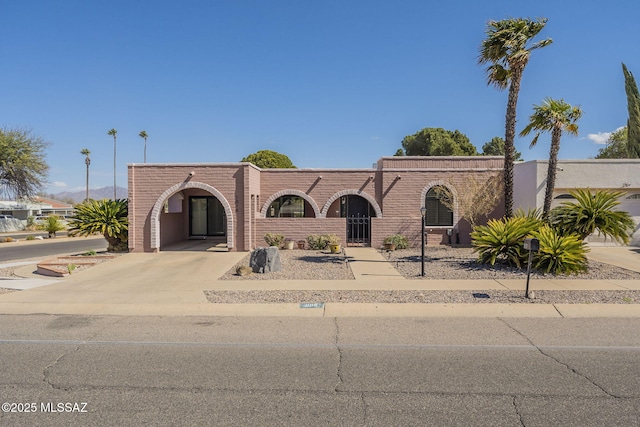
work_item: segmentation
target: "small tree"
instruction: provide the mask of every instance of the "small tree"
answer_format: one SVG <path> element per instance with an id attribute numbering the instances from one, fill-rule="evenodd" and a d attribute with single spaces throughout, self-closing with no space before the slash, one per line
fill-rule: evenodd
<path id="1" fill-rule="evenodd" d="M 39 137 L 32 135 L 30 131 L 19 129 L 0 129 L 0 192 L 7 196 L 12 196 L 17 200 L 21 198 L 29 198 L 35 196 L 42 187 L 49 168 L 45 160 L 44 150 L 49 145 Z"/>
<path id="2" fill-rule="evenodd" d="M 243 158 L 240 162 L 249 162 L 260 168 L 296 168 L 288 156 L 271 150 L 260 150 Z"/>
<path id="3" fill-rule="evenodd" d="M 627 146 L 627 127 L 624 127 L 617 130 L 610 135 L 605 147 L 599 149 L 598 154 L 594 157 L 597 159 L 622 159 L 629 158 Z"/>
<path id="4" fill-rule="evenodd" d="M 482 147 L 483 153 L 481 154 L 488 156 L 505 156 L 505 142 L 503 138 L 499 137 L 494 137 L 490 141 L 485 143 Z M 514 158 L 518 161 L 522 160 L 522 155 L 519 151 L 515 150 L 514 153 Z"/>
<path id="5" fill-rule="evenodd" d="M 461 218 L 467 220 L 474 229 L 477 225 L 480 218 L 488 216 L 497 206 L 502 197 L 504 181 L 502 174 L 494 175 L 485 180 L 480 178 L 476 173 L 465 177 L 459 188 L 457 195 L 449 188 L 445 186 L 438 186 L 433 188 L 439 196 L 441 202 L 449 209 L 454 212 L 457 208 Z"/>

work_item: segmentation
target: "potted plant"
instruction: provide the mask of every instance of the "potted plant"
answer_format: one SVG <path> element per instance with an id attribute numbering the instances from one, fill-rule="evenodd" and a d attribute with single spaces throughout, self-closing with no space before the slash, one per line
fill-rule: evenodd
<path id="1" fill-rule="evenodd" d="M 305 249 L 305 242 L 306 244 L 305 240 L 298 240 L 297 243 L 298 249 L 303 249 L 301 250 Z"/>
<path id="2" fill-rule="evenodd" d="M 288 238 L 284 240 L 284 249 L 292 250 L 294 247 L 294 240 Z"/>
<path id="3" fill-rule="evenodd" d="M 386 250 L 405 249 L 408 247 L 408 241 L 406 237 L 400 234 L 395 234 L 385 238 L 383 242 L 384 246 Z"/>
<path id="4" fill-rule="evenodd" d="M 340 253 L 341 249 L 341 240 L 337 235 L 333 234 L 329 234 L 326 236 L 327 240 L 331 253 Z"/>

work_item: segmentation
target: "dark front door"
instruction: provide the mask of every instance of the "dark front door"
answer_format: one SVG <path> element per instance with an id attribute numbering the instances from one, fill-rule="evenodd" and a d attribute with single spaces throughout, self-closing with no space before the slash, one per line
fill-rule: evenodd
<path id="1" fill-rule="evenodd" d="M 370 246 L 370 226 L 371 222 L 370 205 L 366 199 L 356 195 L 344 196 L 341 202 L 341 216 L 346 217 L 347 230 L 347 245 L 356 246 Z"/>
<path id="2" fill-rule="evenodd" d="M 189 199 L 189 213 L 190 217 L 189 228 L 189 232 L 190 236 L 226 236 L 226 218 L 223 206 L 216 197 L 208 196 L 191 196 Z"/>

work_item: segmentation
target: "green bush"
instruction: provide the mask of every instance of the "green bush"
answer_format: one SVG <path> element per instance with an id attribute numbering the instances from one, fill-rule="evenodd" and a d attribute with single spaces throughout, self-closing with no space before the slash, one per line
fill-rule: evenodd
<path id="1" fill-rule="evenodd" d="M 409 244 L 408 239 L 404 236 L 400 234 L 395 234 L 390 236 L 389 236 L 384 239 L 384 244 L 395 244 L 395 248 L 398 249 L 404 249 L 408 248 Z"/>
<path id="2" fill-rule="evenodd" d="M 30 236 L 27 236 L 25 240 L 30 241 L 35 240 L 35 237 L 32 235 L 28 235 Z"/>
<path id="3" fill-rule="evenodd" d="M 275 246 L 279 248 L 282 244 L 284 241 L 284 236 L 280 234 L 274 233 L 266 233 L 264 237 L 265 242 L 270 246 Z"/>
<path id="4" fill-rule="evenodd" d="M 308 245 L 309 249 L 314 250 L 322 250 L 327 247 L 329 243 L 327 235 L 317 235 L 310 235 L 306 238 Z"/>
<path id="5" fill-rule="evenodd" d="M 540 245 L 540 250 L 534 255 L 533 268 L 549 273 L 558 274 L 572 274 L 582 272 L 587 270 L 588 266 L 586 255 L 587 249 L 585 244 L 578 234 L 563 235 L 558 231 L 547 225 L 544 225 L 537 230 L 531 233 L 532 237 L 539 239 Z"/>
<path id="6" fill-rule="evenodd" d="M 49 215 L 46 219 L 40 226 L 41 229 L 49 233 L 49 237 L 55 237 L 57 232 L 65 229 L 65 225 L 61 222 L 59 217 L 55 215 Z"/>
<path id="7" fill-rule="evenodd" d="M 487 226 L 477 226 L 471 234 L 473 248 L 479 255 L 478 262 L 493 265 L 498 261 L 505 262 L 509 265 L 520 268 L 527 259 L 527 254 L 523 247 L 523 243 L 525 238 L 540 226 L 541 222 L 538 219 L 525 216 L 518 216 L 507 219 L 493 220 L 489 220 Z"/>
<path id="8" fill-rule="evenodd" d="M 105 199 L 103 200 L 88 200 L 75 206 L 75 213 L 69 223 L 69 230 L 71 235 L 88 236 L 97 233 L 101 233 L 108 242 L 108 246 L 107 250 L 111 252 L 124 252 L 128 251 L 128 203 L 126 199 L 111 200 Z"/>
<path id="9" fill-rule="evenodd" d="M 619 199 L 624 193 L 604 190 L 597 190 L 592 194 L 589 190 L 578 189 L 570 192 L 577 202 L 565 202 L 550 211 L 549 220 L 552 226 L 560 230 L 562 234 L 567 235 L 574 233 L 578 234 L 582 240 L 597 230 L 606 237 L 610 237 L 622 244 L 628 244 L 635 225 L 633 220 L 627 212 L 617 210 L 617 206 L 620 204 Z"/>

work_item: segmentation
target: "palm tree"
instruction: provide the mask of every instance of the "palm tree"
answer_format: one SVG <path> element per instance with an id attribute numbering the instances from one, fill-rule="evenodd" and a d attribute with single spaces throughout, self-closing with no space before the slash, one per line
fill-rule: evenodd
<path id="1" fill-rule="evenodd" d="M 142 130 L 139 134 L 140 137 L 144 139 L 144 163 L 146 163 L 146 157 L 147 141 L 148 135 L 145 130 Z"/>
<path id="2" fill-rule="evenodd" d="M 530 117 L 530 123 L 521 131 L 520 136 L 526 136 L 533 130 L 537 131 L 535 136 L 530 144 L 530 148 L 536 145 L 541 132 L 551 132 L 551 142 L 547 175 L 546 189 L 543 210 L 543 219 L 548 218 L 555 186 L 557 158 L 560 147 L 560 141 L 563 133 L 568 133 L 574 135 L 578 135 L 578 126 L 576 123 L 581 117 L 583 113 L 579 106 L 574 107 L 562 100 L 555 100 L 550 98 L 546 98 L 542 105 L 534 106 L 534 112 Z"/>
<path id="3" fill-rule="evenodd" d="M 545 26 L 547 19 L 543 18 L 535 20 L 520 18 L 514 18 L 498 21 L 489 21 L 487 25 L 486 38 L 481 45 L 478 60 L 479 65 L 488 65 L 486 71 L 488 84 L 502 90 L 509 88 L 505 128 L 505 152 L 504 175 L 505 215 L 511 218 L 513 209 L 513 166 L 515 155 L 515 133 L 517 101 L 523 72 L 528 62 L 532 51 L 546 46 L 552 43 L 552 39 L 546 39 L 532 44 L 528 44 Z"/>
<path id="4" fill-rule="evenodd" d="M 91 162 L 90 155 L 90 150 L 86 148 L 83 148 L 80 153 L 85 156 L 86 174 L 86 196 L 85 200 L 89 200 L 89 167 Z"/>
<path id="5" fill-rule="evenodd" d="M 113 187 L 114 195 L 114 200 L 116 200 L 116 147 L 117 129 L 113 128 L 107 132 L 108 135 L 113 136 L 114 142 L 114 183 Z"/>

